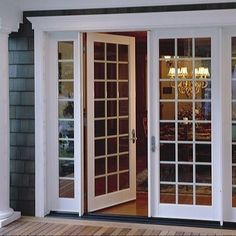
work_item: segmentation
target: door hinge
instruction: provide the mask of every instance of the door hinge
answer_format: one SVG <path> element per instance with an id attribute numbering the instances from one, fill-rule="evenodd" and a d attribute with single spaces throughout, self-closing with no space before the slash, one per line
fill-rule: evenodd
<path id="1" fill-rule="evenodd" d="M 156 151 L 156 143 L 155 136 L 151 136 L 151 151 L 154 152 Z"/>

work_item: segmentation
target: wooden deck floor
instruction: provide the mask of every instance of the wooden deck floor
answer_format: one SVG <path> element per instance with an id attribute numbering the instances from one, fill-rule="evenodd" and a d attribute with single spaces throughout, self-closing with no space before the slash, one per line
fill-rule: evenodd
<path id="1" fill-rule="evenodd" d="M 21 219 L 7 226 L 0 229 L 0 235 L 7 235 L 11 236 L 18 235 L 81 235 L 93 235 L 97 236 L 102 235 L 162 235 L 160 236 L 169 235 L 225 235 L 236 235 L 236 230 L 207 229 L 202 228 L 180 227 L 168 226 L 152 225 L 138 224 L 124 223 L 120 223 L 85 220 L 72 220 L 68 219 L 48 218 L 22 217 Z"/>

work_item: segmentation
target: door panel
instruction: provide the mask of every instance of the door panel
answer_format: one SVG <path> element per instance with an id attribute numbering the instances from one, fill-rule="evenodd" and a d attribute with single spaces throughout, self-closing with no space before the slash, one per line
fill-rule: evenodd
<path id="1" fill-rule="evenodd" d="M 118 36 L 107 34 L 99 34 L 89 33 L 87 36 L 87 89 L 88 114 L 88 210 L 92 211 L 107 207 L 131 200 L 136 199 L 136 185 L 135 178 L 136 174 L 135 131 L 135 53 L 134 48 L 135 44 L 134 39 L 130 37 Z M 132 138 L 132 129 L 134 133 Z"/>

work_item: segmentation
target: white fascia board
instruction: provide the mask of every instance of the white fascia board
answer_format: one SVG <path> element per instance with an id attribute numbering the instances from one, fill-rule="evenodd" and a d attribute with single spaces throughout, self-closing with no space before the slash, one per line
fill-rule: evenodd
<path id="1" fill-rule="evenodd" d="M 32 22 L 34 29 L 39 29 L 43 31 L 87 31 L 85 32 L 94 31 L 108 31 L 131 30 L 145 30 L 159 28 L 193 27 L 203 27 L 226 26 L 236 25 L 236 9 L 230 10 L 214 10 L 174 12 L 148 13 L 117 14 L 99 15 L 85 15 L 63 16 L 39 17 L 31 17 L 27 18 Z"/>
<path id="2" fill-rule="evenodd" d="M 3 32 L 7 32 L 9 33 L 14 31 L 18 31 L 19 27 L 19 23 L 21 23 L 22 22 L 23 14 L 19 7 L 19 2 L 18 2 L 14 0 L 0 0 L 0 31 Z"/>
<path id="3" fill-rule="evenodd" d="M 108 0 L 110 1 L 104 0 L 76 0 L 21 0 L 21 10 L 25 11 L 34 10 L 50 10 L 73 9 L 82 9 L 103 8 L 126 7 L 148 6 L 169 5 L 189 4 L 218 3 L 225 3 L 226 1 L 224 0 L 168 0 L 134 0 L 130 1 L 124 0 Z M 226 2 L 234 2 L 236 1 L 230 0 Z"/>

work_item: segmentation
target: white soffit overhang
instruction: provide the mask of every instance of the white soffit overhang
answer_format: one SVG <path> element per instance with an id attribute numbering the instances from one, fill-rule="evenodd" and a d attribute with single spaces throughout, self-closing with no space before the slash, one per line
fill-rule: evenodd
<path id="1" fill-rule="evenodd" d="M 31 17 L 27 18 L 33 23 L 33 29 L 39 29 L 43 31 L 72 31 L 76 30 L 83 31 L 96 31 L 138 30 L 145 30 L 159 28 L 193 27 L 203 27 L 226 26 L 236 26 L 236 9 L 231 10 L 219 10 L 189 11 L 149 13 L 125 14 L 118 14 L 96 15 L 83 15 L 61 16 L 39 17 Z"/>

